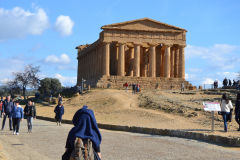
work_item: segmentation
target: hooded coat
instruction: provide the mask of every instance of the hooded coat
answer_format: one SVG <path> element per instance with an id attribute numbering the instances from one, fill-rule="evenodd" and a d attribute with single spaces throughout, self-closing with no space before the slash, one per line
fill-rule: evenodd
<path id="1" fill-rule="evenodd" d="M 97 124 L 94 114 L 95 113 L 86 106 L 83 106 L 83 108 L 77 111 L 74 116 L 72 120 L 74 126 L 70 131 L 67 140 L 66 144 L 66 148 L 71 149 L 75 148 L 74 147 L 74 142 L 77 136 L 78 137 L 82 139 L 90 139 L 93 143 L 93 147 L 96 152 L 100 152 L 100 146 L 102 138 L 99 130 Z"/>

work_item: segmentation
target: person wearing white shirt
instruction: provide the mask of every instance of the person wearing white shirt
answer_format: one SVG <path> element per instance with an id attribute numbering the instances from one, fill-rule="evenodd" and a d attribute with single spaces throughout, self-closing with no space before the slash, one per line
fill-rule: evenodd
<path id="1" fill-rule="evenodd" d="M 233 107 L 232 103 L 229 99 L 226 94 L 224 94 L 222 95 L 221 106 L 220 104 L 221 108 L 221 112 L 224 122 L 224 131 L 227 132 L 227 119 L 230 114 L 231 109 L 233 109 Z"/>

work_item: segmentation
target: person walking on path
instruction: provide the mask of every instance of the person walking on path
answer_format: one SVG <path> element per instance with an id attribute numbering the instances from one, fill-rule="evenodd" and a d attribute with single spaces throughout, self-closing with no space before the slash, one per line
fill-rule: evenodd
<path id="1" fill-rule="evenodd" d="M 62 97 L 60 93 L 58 96 L 58 102 L 62 101 Z"/>
<path id="2" fill-rule="evenodd" d="M 15 105 L 12 111 L 13 127 L 13 134 L 19 135 L 20 121 L 24 120 L 23 119 L 23 110 L 21 106 L 20 107 L 18 100 L 17 102 L 16 100 Z"/>
<path id="3" fill-rule="evenodd" d="M 59 101 L 57 106 L 55 107 L 54 111 L 56 115 L 55 116 L 56 122 L 57 120 L 57 125 L 61 126 L 62 116 L 64 113 L 64 109 L 63 102 L 61 101 Z"/>
<path id="4" fill-rule="evenodd" d="M 3 109 L 2 107 L 3 111 L 2 109 L 3 115 L 2 130 L 4 129 L 5 123 L 7 116 L 9 119 L 9 129 L 12 130 L 12 110 L 14 106 L 14 104 L 11 100 L 11 96 L 7 96 L 6 100 L 3 102 Z"/>
<path id="5" fill-rule="evenodd" d="M 231 100 L 230 101 L 226 94 L 223 94 L 222 96 L 221 105 L 220 103 L 221 109 L 221 113 L 223 118 L 224 124 L 224 131 L 227 132 L 227 120 L 230 114 L 230 110 L 233 109 L 233 108 Z"/>
<path id="6" fill-rule="evenodd" d="M 86 106 L 83 106 L 81 109 L 76 112 L 72 120 L 74 127 L 70 130 L 66 143 L 66 151 L 63 156 L 62 158 L 65 160 L 70 159 L 71 155 L 73 155 L 73 152 L 75 147 L 76 139 L 79 140 L 79 138 L 86 144 L 85 142 L 89 140 L 92 142 L 92 147 L 89 151 L 94 152 L 90 154 L 92 155 L 96 155 L 92 159 L 96 160 L 97 158 L 99 159 L 101 158 L 100 147 L 101 141 L 102 139 L 101 134 L 98 128 L 98 127 L 94 114 L 95 113 Z M 84 144 L 85 151 L 87 150 L 85 145 Z"/>
<path id="7" fill-rule="evenodd" d="M 32 101 L 30 100 L 29 100 L 27 105 L 25 106 L 24 111 L 24 116 L 26 117 L 27 121 L 28 133 L 31 133 L 32 131 L 32 124 L 33 118 L 36 119 L 36 110 L 35 106 L 34 106 Z"/>
<path id="8" fill-rule="evenodd" d="M 238 132 L 239 130 L 240 132 L 240 92 L 239 94 L 238 92 L 236 101 L 235 106 L 235 119 L 239 126 Z"/>

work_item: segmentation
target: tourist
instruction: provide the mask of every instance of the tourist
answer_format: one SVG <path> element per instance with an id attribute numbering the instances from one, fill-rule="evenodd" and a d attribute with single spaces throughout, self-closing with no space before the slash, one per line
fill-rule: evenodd
<path id="1" fill-rule="evenodd" d="M 231 100 L 230 101 L 226 94 L 223 94 L 222 96 L 221 105 L 220 103 L 221 109 L 221 113 L 223 118 L 224 124 L 224 131 L 227 132 L 227 121 L 230 114 L 230 110 L 233 109 L 232 103 Z"/>
<path id="2" fill-rule="evenodd" d="M 3 102 L 4 101 L 0 100 L 0 118 L 2 118 L 2 114 L 3 106 Z"/>
<path id="3" fill-rule="evenodd" d="M 58 102 L 62 101 L 62 97 L 59 93 L 58 98 Z"/>
<path id="4" fill-rule="evenodd" d="M 128 86 L 129 86 L 127 82 L 123 85 L 125 88 L 126 93 L 128 90 Z"/>
<path id="5" fill-rule="evenodd" d="M 229 84 L 228 82 L 229 86 L 232 86 L 232 82 L 229 78 Z"/>
<path id="6" fill-rule="evenodd" d="M 28 133 L 31 133 L 32 131 L 32 124 L 33 118 L 36 119 L 36 110 L 35 106 L 34 106 L 32 101 L 30 100 L 29 100 L 27 105 L 25 106 L 24 111 L 24 115 L 27 120 Z"/>
<path id="7" fill-rule="evenodd" d="M 238 92 L 236 101 L 235 106 L 235 119 L 239 126 L 238 132 L 239 130 L 240 132 L 240 92 L 239 94 Z"/>
<path id="8" fill-rule="evenodd" d="M 12 111 L 13 128 L 13 134 L 19 135 L 20 121 L 22 121 L 23 117 L 23 110 L 21 106 L 20 106 L 18 101 L 16 101 Z"/>
<path id="9" fill-rule="evenodd" d="M 218 87 L 218 80 L 215 80 L 214 83 L 214 89 L 217 89 Z"/>
<path id="10" fill-rule="evenodd" d="M 14 106 L 14 104 L 11 100 L 11 96 L 7 96 L 5 102 L 4 100 L 2 110 L 3 114 L 2 112 L 3 116 L 2 129 L 3 131 L 5 124 L 5 123 L 7 116 L 9 119 L 9 129 L 12 130 L 12 110 Z"/>
<path id="11" fill-rule="evenodd" d="M 228 81 L 226 77 L 225 77 L 223 81 L 223 85 L 225 88 L 228 84 Z"/>
<path id="12" fill-rule="evenodd" d="M 184 82 L 182 82 L 181 85 L 181 92 L 183 92 L 185 87 L 184 84 Z"/>
<path id="13" fill-rule="evenodd" d="M 138 82 L 136 85 L 136 91 L 137 93 L 140 92 L 140 84 Z"/>
<path id="14" fill-rule="evenodd" d="M 61 101 L 59 101 L 57 106 L 55 107 L 54 111 L 56 115 L 55 116 L 55 120 L 56 118 L 57 125 L 61 126 L 62 116 L 64 113 L 64 109 L 63 102 Z"/>
<path id="15" fill-rule="evenodd" d="M 74 126 L 70 131 L 67 138 L 66 145 L 66 151 L 62 157 L 65 160 L 70 159 L 71 155 L 74 155 L 74 146 L 75 148 L 77 142 L 80 141 L 84 142 L 85 151 L 87 150 L 86 148 L 87 146 L 85 145 L 89 144 L 89 139 L 91 143 L 92 141 L 92 149 L 88 150 L 89 151 L 94 152 L 95 156 L 97 156 L 101 158 L 100 148 L 101 140 L 101 135 L 99 130 L 97 124 L 94 114 L 95 113 L 86 106 L 83 106 L 81 109 L 76 112 L 74 116 L 72 121 Z M 87 155 L 93 155 L 93 153 L 91 153 Z M 92 157 L 91 157 L 93 159 L 97 159 Z"/>
<path id="16" fill-rule="evenodd" d="M 132 86 L 132 94 L 135 94 L 136 90 L 136 84 L 133 83 Z"/>

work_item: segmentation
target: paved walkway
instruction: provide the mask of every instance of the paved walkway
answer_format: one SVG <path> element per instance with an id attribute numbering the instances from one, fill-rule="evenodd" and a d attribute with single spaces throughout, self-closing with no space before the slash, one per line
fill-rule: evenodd
<path id="1" fill-rule="evenodd" d="M 202 142 L 178 138 L 147 135 L 122 132 L 116 132 L 104 130 L 101 130 L 103 138 L 101 149 L 102 151 L 103 160 L 137 160 L 141 159 L 150 160 L 175 160 L 181 159 L 190 160 L 194 159 L 195 160 L 209 159 L 214 160 L 235 160 L 239 159 L 240 153 L 239 149 L 234 150 Z M 56 123 L 38 120 L 34 120 L 33 134 L 27 134 L 26 120 L 25 119 L 21 125 L 20 136 L 12 135 L 12 132 L 8 131 L 8 123 L 4 131 L 0 131 L 0 144 L 2 145 L 4 153 L 9 160 L 59 160 L 65 149 L 64 148 L 65 143 L 68 132 L 72 126 L 71 125 L 63 124 L 63 126 L 56 126 Z"/>

